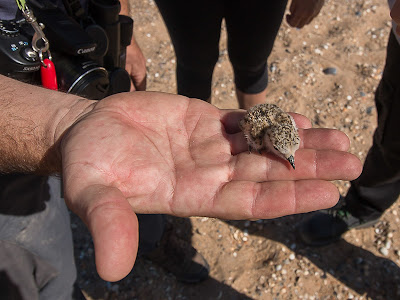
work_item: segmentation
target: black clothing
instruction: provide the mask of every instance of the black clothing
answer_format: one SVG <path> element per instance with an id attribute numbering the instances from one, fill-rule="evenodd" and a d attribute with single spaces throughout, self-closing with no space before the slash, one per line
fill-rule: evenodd
<path id="1" fill-rule="evenodd" d="M 225 19 L 228 39 L 228 49 L 229 57 L 233 67 L 236 87 L 242 92 L 250 94 L 260 93 L 267 87 L 268 79 L 267 59 L 270 54 L 285 11 L 287 1 L 276 1 L 254 0 L 250 1 L 236 0 L 206 0 L 198 1 L 176 0 L 155 0 L 169 32 L 175 51 L 177 59 L 177 70 L 176 70 L 178 94 L 205 100 L 210 99 L 212 74 L 219 57 L 219 43 L 222 19 Z"/>
<path id="2" fill-rule="evenodd" d="M 400 135 L 399 131 L 400 125 L 400 78 L 397 73 L 400 68 L 400 46 L 391 30 L 387 48 L 387 55 L 386 62 L 381 81 L 376 91 L 375 99 L 378 115 L 378 125 L 373 137 L 373 144 L 366 158 L 361 176 L 352 182 L 351 186 L 345 199 L 348 208 L 354 216 L 361 218 L 366 221 L 379 218 L 398 198 L 400 193 Z"/>

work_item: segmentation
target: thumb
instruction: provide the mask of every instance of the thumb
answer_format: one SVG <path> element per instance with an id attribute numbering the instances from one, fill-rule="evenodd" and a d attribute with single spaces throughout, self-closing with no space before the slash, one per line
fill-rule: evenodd
<path id="1" fill-rule="evenodd" d="M 101 278 L 107 281 L 117 281 L 127 276 L 133 267 L 136 258 L 138 247 L 138 221 L 136 216 L 128 202 L 121 192 L 121 191 L 115 188 L 101 185 L 96 185 L 87 188 L 82 192 L 79 201 L 82 213 L 78 213 L 90 230 L 93 239 L 95 251 L 95 258 L 97 271 Z"/>

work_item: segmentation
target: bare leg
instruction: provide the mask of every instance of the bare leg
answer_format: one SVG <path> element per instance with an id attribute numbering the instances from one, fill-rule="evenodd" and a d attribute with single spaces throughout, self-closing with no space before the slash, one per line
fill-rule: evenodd
<path id="1" fill-rule="evenodd" d="M 236 88 L 236 93 L 239 105 L 239 108 L 246 109 L 246 110 L 253 106 L 266 102 L 266 93 L 267 93 L 266 89 L 263 91 L 259 93 L 255 94 L 247 94 L 242 92 L 237 89 Z"/>

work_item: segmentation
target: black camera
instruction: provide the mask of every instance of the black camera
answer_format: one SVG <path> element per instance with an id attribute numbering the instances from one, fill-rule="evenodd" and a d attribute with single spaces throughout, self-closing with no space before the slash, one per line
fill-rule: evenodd
<path id="1" fill-rule="evenodd" d="M 83 9 L 77 1 L 64 0 L 65 11 L 51 3 L 41 0 L 31 0 L 26 3 L 34 14 L 38 22 L 44 25 L 43 31 L 49 41 L 52 60 L 56 69 L 59 90 L 83 96 L 90 99 L 99 100 L 109 95 L 130 90 L 130 75 L 125 71 L 126 48 L 131 42 L 133 27 L 133 21 L 129 16 L 118 15 L 121 9 L 119 0 L 90 0 L 87 8 Z M 34 84 L 40 83 L 40 76 L 38 71 L 41 63 L 38 55 L 32 48 L 32 40 L 34 33 L 32 26 L 22 17 L 10 21 L 0 20 L 0 73 L 18 80 Z"/>

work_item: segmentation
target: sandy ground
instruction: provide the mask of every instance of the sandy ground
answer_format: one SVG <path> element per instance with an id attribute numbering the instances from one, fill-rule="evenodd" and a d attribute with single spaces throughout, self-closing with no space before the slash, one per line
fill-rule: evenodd
<path id="1" fill-rule="evenodd" d="M 351 231 L 345 234 L 343 240 L 330 246 L 316 249 L 304 246 L 296 239 L 295 226 L 306 216 L 300 215 L 254 222 L 244 221 L 224 221 L 209 218 L 171 219 L 179 235 L 189 240 L 207 259 L 211 268 L 210 278 L 201 284 L 189 285 L 177 282 L 174 277 L 146 260 L 138 259 L 131 274 L 118 283 L 108 283 L 101 280 L 95 272 L 93 246 L 85 228 L 76 217 L 72 216 L 80 285 L 88 299 L 400 299 L 400 233 L 399 204 L 395 203 L 385 214 L 379 223 L 372 228 Z M 310 118 L 315 127 L 333 127 L 344 131 L 351 140 L 351 152 L 364 159 L 371 144 L 371 139 L 376 123 L 376 111 L 373 98 L 384 64 L 386 44 L 391 25 L 388 9 L 385 0 L 328 0 L 317 18 L 308 26 L 301 30 L 290 28 L 284 21 L 280 29 L 273 52 L 269 60 L 270 78 L 268 101 L 276 103 L 285 110 L 298 112 Z M 147 59 L 148 77 L 148 90 L 176 93 L 174 69 L 176 64 L 173 49 L 164 25 L 153 0 L 132 0 L 132 13 L 135 18 L 135 35 Z M 212 103 L 221 108 L 237 108 L 232 79 L 232 74 L 226 51 L 225 32 L 223 28 L 219 61 L 214 74 Z M 340 191 L 344 194 L 349 186 L 347 182 L 336 182 Z M 327 75 L 322 71 L 327 68 L 335 68 L 336 75 Z"/>

